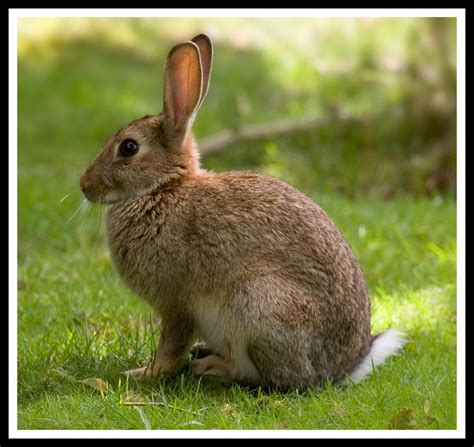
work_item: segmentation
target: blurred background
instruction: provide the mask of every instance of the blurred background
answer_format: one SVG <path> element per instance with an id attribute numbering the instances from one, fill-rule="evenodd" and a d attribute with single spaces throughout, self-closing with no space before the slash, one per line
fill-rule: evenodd
<path id="1" fill-rule="evenodd" d="M 456 426 L 456 19 L 430 18 L 305 19 L 235 18 L 20 18 L 18 24 L 18 385 L 20 428 L 130 428 L 144 425 L 137 412 L 138 425 L 131 425 L 115 407 L 123 395 L 115 391 L 93 400 L 69 378 L 102 378 L 117 384 L 119 372 L 150 359 L 154 344 L 149 307 L 122 284 L 112 264 L 106 242 L 103 206 L 84 203 L 78 178 L 103 145 L 120 127 L 141 116 L 162 112 L 163 64 L 172 45 L 206 31 L 215 42 L 215 59 L 209 92 L 195 122 L 195 134 L 203 150 L 202 167 L 212 170 L 250 169 L 278 177 L 297 187 L 325 209 L 354 249 L 366 278 L 372 302 L 374 334 L 393 326 L 410 335 L 405 354 L 393 376 L 378 375 L 365 389 L 359 387 L 354 400 L 343 400 L 338 391 L 326 405 L 319 400 L 309 410 L 325 408 L 332 428 L 339 418 L 343 428 L 385 428 L 398 408 L 416 409 L 422 427 L 450 429 Z M 151 423 L 168 428 L 183 428 L 176 411 L 157 407 Z M 226 405 L 234 409 L 235 400 L 223 401 L 220 392 L 209 394 L 209 406 L 225 419 Z M 215 145 L 221 132 L 260 138 L 230 138 L 226 145 Z M 314 428 L 313 419 L 297 418 L 294 428 Z M 183 404 L 171 397 L 173 410 Z M 273 425 L 276 406 L 269 405 Z M 240 418 L 232 413 L 232 429 Z M 258 428 L 263 413 L 256 411 Z M 432 402 L 430 417 L 426 404 Z"/>
<path id="2" fill-rule="evenodd" d="M 18 57 L 18 87 L 19 171 L 20 185 L 27 189 L 38 175 L 59 176 L 65 186 L 64 193 L 78 189 L 78 175 L 102 145 L 118 128 L 136 118 L 161 112 L 163 63 L 171 46 L 200 32 L 208 32 L 215 42 L 215 58 L 209 93 L 195 123 L 195 135 L 205 144 L 207 138 L 220 131 L 282 121 L 291 129 L 283 135 L 269 133 L 258 139 L 230 144 L 214 153 L 203 156 L 203 167 L 213 170 L 254 169 L 283 179 L 304 191 L 344 195 L 348 198 L 367 197 L 386 199 L 398 196 L 454 196 L 456 180 L 456 18 L 310 18 L 306 19 L 236 18 L 24 18 L 19 20 Z M 300 129 L 297 122 L 305 117 L 317 123 Z"/>

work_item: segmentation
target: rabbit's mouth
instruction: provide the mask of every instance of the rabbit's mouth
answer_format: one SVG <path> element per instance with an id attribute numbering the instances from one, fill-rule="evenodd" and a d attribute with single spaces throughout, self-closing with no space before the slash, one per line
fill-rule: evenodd
<path id="1" fill-rule="evenodd" d="M 115 191 L 111 191 L 103 195 L 98 195 L 94 194 L 87 190 L 82 189 L 86 198 L 89 202 L 103 204 L 105 205 L 112 204 L 128 199 L 131 195 L 124 195 L 126 196 L 121 195 Z"/>
<path id="2" fill-rule="evenodd" d="M 156 187 L 151 187 L 136 191 L 120 192 L 116 190 L 110 191 L 100 197 L 96 195 L 91 194 L 83 190 L 84 194 L 88 201 L 108 205 L 113 204 L 137 197 L 146 195 L 151 194 L 156 190 Z"/>
<path id="3" fill-rule="evenodd" d="M 107 204 L 111 204 L 121 200 L 120 195 L 115 191 L 110 191 L 104 194 L 103 192 L 99 192 L 94 188 L 93 188 L 86 182 L 81 179 L 81 184 L 80 182 L 81 189 L 86 199 L 90 202 L 94 203 Z"/>
<path id="4" fill-rule="evenodd" d="M 88 170 L 80 177 L 80 187 L 86 199 L 90 202 L 104 204 L 111 204 L 124 199 L 129 195 L 125 194 L 113 185 L 111 181 L 107 178 L 99 177 L 92 175 L 90 170 Z"/>

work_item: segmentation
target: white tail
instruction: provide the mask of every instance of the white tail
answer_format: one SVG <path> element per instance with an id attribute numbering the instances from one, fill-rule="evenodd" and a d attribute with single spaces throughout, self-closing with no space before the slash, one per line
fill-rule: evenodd
<path id="1" fill-rule="evenodd" d="M 385 361 L 386 358 L 398 352 L 404 346 L 404 335 L 400 332 L 394 329 L 390 329 L 378 335 L 373 341 L 369 352 L 359 365 L 349 373 L 351 381 L 356 383 L 366 378 L 372 371 L 374 366 L 381 364 Z"/>

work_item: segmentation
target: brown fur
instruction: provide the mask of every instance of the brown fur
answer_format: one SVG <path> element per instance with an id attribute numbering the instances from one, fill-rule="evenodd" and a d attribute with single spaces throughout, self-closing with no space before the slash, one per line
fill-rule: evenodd
<path id="1" fill-rule="evenodd" d="M 165 74 L 165 101 L 163 114 L 138 120 L 118 132 L 107 144 L 81 177 L 81 187 L 89 200 L 112 203 L 107 213 L 107 230 L 112 259 L 120 275 L 133 292 L 147 300 L 162 319 L 162 333 L 156 356 L 149 366 L 130 371 L 134 377 L 144 378 L 177 373 L 184 364 L 194 341 L 201 337 L 212 354 L 193 361 L 196 374 L 208 374 L 247 384 L 276 386 L 283 388 L 315 385 L 327 380 L 339 381 L 365 357 L 370 347 L 370 304 L 363 275 L 352 250 L 326 213 L 302 193 L 279 180 L 248 172 L 209 173 L 200 169 L 197 149 L 190 131 L 196 111 L 203 99 L 196 100 L 196 92 L 206 90 L 202 84 L 210 74 L 212 47 L 200 52 L 198 47 L 211 44 L 207 37 L 202 36 L 194 42 L 186 42 L 170 51 L 171 57 L 182 57 L 177 64 L 168 62 Z M 133 138 L 141 145 L 138 154 L 129 158 L 119 157 L 116 149 L 125 138 Z M 184 77 L 180 70 L 191 70 L 194 63 L 199 63 L 199 71 Z M 190 67 L 181 61 L 191 59 Z"/>

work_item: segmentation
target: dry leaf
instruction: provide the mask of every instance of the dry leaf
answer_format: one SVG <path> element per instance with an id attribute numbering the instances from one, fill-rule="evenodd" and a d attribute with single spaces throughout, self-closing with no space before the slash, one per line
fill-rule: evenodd
<path id="1" fill-rule="evenodd" d="M 430 401 L 425 399 L 423 407 L 423 411 L 427 424 L 429 424 L 435 421 L 437 419 L 430 415 L 429 416 L 430 405 Z"/>
<path id="2" fill-rule="evenodd" d="M 86 379 L 78 381 L 87 385 L 97 390 L 102 392 L 106 392 L 108 389 L 108 382 L 102 379 L 98 378 L 88 378 Z"/>
<path id="3" fill-rule="evenodd" d="M 414 416 L 415 409 L 408 407 L 401 407 L 397 412 L 391 419 L 388 426 L 392 429 L 413 429 L 416 427 L 415 414 Z"/>
<path id="4" fill-rule="evenodd" d="M 423 411 L 425 416 L 428 416 L 430 407 L 430 402 L 429 400 L 425 400 L 424 403 L 423 407 Z"/>
<path id="5" fill-rule="evenodd" d="M 287 430 L 289 425 L 288 426 L 288 422 L 286 420 L 280 421 L 282 422 L 277 423 L 275 428 L 281 430 Z"/>

